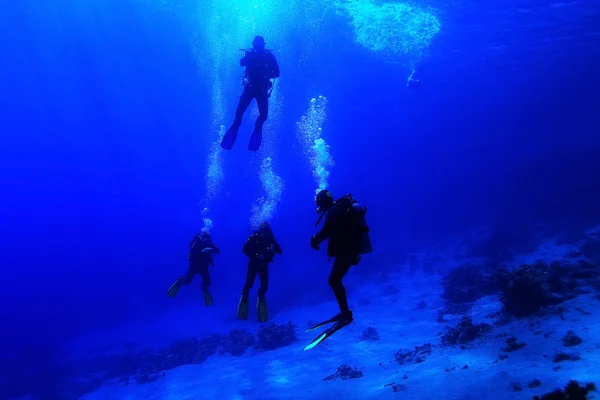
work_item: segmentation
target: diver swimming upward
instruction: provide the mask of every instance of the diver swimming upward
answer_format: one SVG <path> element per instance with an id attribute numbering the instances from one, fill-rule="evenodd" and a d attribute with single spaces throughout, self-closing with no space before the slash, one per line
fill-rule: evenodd
<path id="1" fill-rule="evenodd" d="M 275 57 L 271 51 L 265 49 L 265 43 L 264 38 L 260 36 L 256 36 L 252 43 L 253 49 L 243 50 L 246 54 L 240 60 L 240 66 L 245 67 L 243 83 L 244 88 L 238 103 L 235 114 L 235 119 L 225 134 L 221 143 L 221 147 L 226 150 L 231 150 L 237 138 L 238 131 L 242 121 L 243 116 L 252 99 L 256 99 L 259 113 L 255 125 L 248 147 L 249 151 L 257 151 L 260 147 L 262 140 L 262 129 L 264 124 L 268 117 L 269 99 L 273 85 L 271 79 L 278 78 L 280 74 L 279 66 Z"/>

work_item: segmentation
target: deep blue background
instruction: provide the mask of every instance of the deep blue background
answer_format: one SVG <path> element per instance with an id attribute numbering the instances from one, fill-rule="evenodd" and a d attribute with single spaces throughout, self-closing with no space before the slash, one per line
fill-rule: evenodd
<path id="1" fill-rule="evenodd" d="M 187 245 L 200 226 L 198 202 L 203 196 L 208 141 L 205 134 L 212 122 L 210 80 L 203 77 L 190 45 L 189 25 L 182 21 L 186 2 L 178 14 L 135 0 L 78 2 L 21 0 L 0 3 L 0 131 L 2 135 L 0 150 L 0 258 L 2 343 L 11 350 L 60 340 L 127 320 L 143 319 L 175 307 L 165 296 L 166 287 L 184 270 Z M 315 215 L 312 201 L 314 186 L 308 166 L 296 145 L 294 128 L 312 96 L 325 95 L 330 100 L 324 133 L 336 162 L 330 186 L 337 196 L 349 191 L 368 206 L 376 252 L 367 268 L 377 268 L 377 258 L 400 247 L 423 244 L 484 224 L 520 229 L 534 221 L 597 220 L 600 197 L 600 56 L 600 5 L 590 0 L 574 3 L 531 2 L 517 7 L 506 1 L 436 4 L 443 27 L 423 61 L 423 87 L 416 92 L 404 89 L 408 70 L 400 64 L 387 62 L 354 43 L 350 26 L 340 17 L 331 17 L 310 65 L 294 62 L 281 64 L 285 105 L 275 166 L 287 186 L 272 226 L 285 252 L 275 265 L 286 272 L 272 277 L 272 300 L 302 296 L 306 290 L 326 290 L 327 267 L 322 253 L 311 252 L 308 243 Z M 216 289 L 235 299 L 245 276 L 245 261 L 239 250 L 245 238 L 250 207 L 260 188 L 255 169 L 260 156 L 246 154 L 243 143 L 223 158 L 227 187 L 214 204 L 215 240 L 224 252 L 213 272 Z M 237 98 L 229 98 L 228 122 Z M 301 29 L 290 40 L 303 41 Z M 248 43 L 235 43 L 232 52 Z"/>

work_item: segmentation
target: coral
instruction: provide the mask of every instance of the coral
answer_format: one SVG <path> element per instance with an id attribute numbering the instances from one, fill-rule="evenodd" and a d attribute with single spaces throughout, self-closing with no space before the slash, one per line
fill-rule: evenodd
<path id="1" fill-rule="evenodd" d="M 406 349 L 401 349 L 397 351 L 394 355 L 397 362 L 401 365 L 413 363 L 414 364 L 422 363 L 432 352 L 432 345 L 429 343 L 427 343 L 422 346 L 416 346 L 414 351 Z"/>
<path id="2" fill-rule="evenodd" d="M 542 385 L 542 382 L 538 379 L 534 379 L 528 383 L 528 387 L 531 388 L 536 388 Z"/>
<path id="3" fill-rule="evenodd" d="M 510 337 L 506 339 L 506 345 L 507 346 L 502 349 L 504 352 L 512 352 L 526 346 L 526 345 L 527 344 L 518 342 L 516 337 Z"/>
<path id="4" fill-rule="evenodd" d="M 471 264 L 465 264 L 448 272 L 441 282 L 444 289 L 442 297 L 448 304 L 458 304 L 471 303 L 476 301 L 482 297 L 499 292 L 500 287 L 496 279 L 495 275 L 484 266 Z"/>
<path id="5" fill-rule="evenodd" d="M 264 350 L 272 350 L 286 346 L 297 340 L 295 332 L 296 327 L 291 321 L 286 324 L 276 324 L 272 322 L 261 326 L 258 332 L 258 340 L 256 344 L 256 348 Z"/>
<path id="6" fill-rule="evenodd" d="M 589 238 L 585 243 L 580 246 L 580 250 L 583 255 L 588 259 L 594 261 L 600 261 L 600 240 L 593 238 Z"/>
<path id="7" fill-rule="evenodd" d="M 442 343 L 445 345 L 465 344 L 473 341 L 480 337 L 487 332 L 492 331 L 492 326 L 488 324 L 473 324 L 471 318 L 468 316 L 464 316 L 456 327 L 452 328 L 447 328 L 448 330 L 442 337 Z"/>
<path id="8" fill-rule="evenodd" d="M 539 261 L 531 265 L 524 264 L 512 271 L 501 271 L 500 276 L 502 288 L 502 294 L 499 300 L 503 303 L 505 311 L 517 317 L 526 317 L 552 305 L 556 305 L 570 298 L 576 297 L 576 293 L 571 292 L 570 288 L 575 286 L 563 279 L 564 270 L 557 263 L 550 265 L 544 262 Z"/>
<path id="9" fill-rule="evenodd" d="M 406 390 L 406 386 L 402 385 L 403 384 L 398 384 L 394 382 L 392 382 L 383 386 L 386 387 L 391 387 L 393 391 L 394 392 L 398 392 Z"/>
<path id="10" fill-rule="evenodd" d="M 576 346 L 582 343 L 582 339 L 578 336 L 571 330 L 569 330 L 566 335 L 562 338 L 563 343 L 565 347 L 569 347 Z"/>
<path id="11" fill-rule="evenodd" d="M 380 338 L 378 333 L 376 329 L 372 327 L 369 327 L 365 329 L 364 328 L 361 338 L 362 341 L 378 341 Z"/>
<path id="12" fill-rule="evenodd" d="M 220 354 L 229 353 L 233 356 L 240 356 L 245 353 L 245 351 L 255 343 L 255 339 L 253 334 L 246 330 L 240 329 L 232 329 L 227 336 L 223 338 Z"/>
<path id="13" fill-rule="evenodd" d="M 323 379 L 324 381 L 340 379 L 344 380 L 351 379 L 355 379 L 363 377 L 363 372 L 355 367 L 354 368 L 346 364 L 344 364 L 339 366 L 334 374 L 330 375 Z"/>
<path id="14" fill-rule="evenodd" d="M 577 381 L 569 381 L 564 390 L 560 390 L 558 389 L 552 392 L 545 394 L 541 396 L 533 396 L 533 400 L 587 400 L 589 392 L 596 392 L 596 387 L 593 383 L 589 383 L 584 386 L 580 385 Z"/>
<path id="15" fill-rule="evenodd" d="M 580 360 L 580 358 L 579 354 L 575 352 L 571 353 L 567 353 L 560 351 L 555 354 L 553 358 L 553 362 L 556 363 L 564 361 L 576 361 Z"/>

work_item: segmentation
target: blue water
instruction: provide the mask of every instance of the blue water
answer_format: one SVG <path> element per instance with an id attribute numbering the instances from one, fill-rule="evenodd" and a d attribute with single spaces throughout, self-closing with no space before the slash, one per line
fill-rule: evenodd
<path id="1" fill-rule="evenodd" d="M 0 397 L 10 399 L 203 399 L 362 398 L 468 399 L 486 389 L 488 398 L 530 398 L 566 385 L 569 380 L 597 381 L 600 309 L 597 305 L 597 280 L 577 284 L 590 289 L 567 300 L 565 312 L 515 319 L 491 333 L 475 348 L 445 347 L 439 337 L 466 313 L 477 320 L 477 310 L 502 309 L 497 293 L 487 294 L 469 311 L 446 312 L 447 324 L 435 320 L 445 306 L 441 281 L 452 269 L 474 259 L 497 260 L 500 251 L 511 255 L 500 262 L 510 268 L 540 259 L 567 263 L 581 246 L 581 260 L 596 266 L 600 261 L 585 245 L 596 246 L 600 208 L 600 3 L 592 1 L 385 2 L 381 1 L 175 0 L 19 0 L 0 3 L 0 185 L 1 364 Z M 298 340 L 272 351 L 251 347 L 240 356 L 215 351 L 206 361 L 153 371 L 164 375 L 149 383 L 136 383 L 133 373 L 114 371 L 128 362 L 134 370 L 147 369 L 138 349 L 175 353 L 173 341 L 244 329 L 256 336 L 260 328 L 253 308 L 259 280 L 253 288 L 249 321 L 237 321 L 235 312 L 245 278 L 247 258 L 240 252 L 251 227 L 268 220 L 284 252 L 271 266 L 268 296 L 270 319 L 279 325 L 292 320 Z M 366 207 L 373 250 L 345 278 L 355 322 L 313 350 L 302 352 L 315 333 L 304 333 L 307 324 L 328 318 L 338 310 L 327 279 L 331 267 L 324 250 L 312 251 L 308 240 L 316 232 L 315 191 L 327 188 L 338 198 L 349 192 Z M 280 63 L 281 77 L 275 81 L 261 151 L 249 153 L 247 145 L 257 113 L 254 102 L 247 110 L 234 150 L 224 152 L 218 144 L 233 115 L 241 91 L 239 59 L 255 35 L 262 35 Z M 173 300 L 164 295 L 177 276 L 186 273 L 189 240 L 202 230 L 209 230 L 221 252 L 210 271 L 215 305 L 207 309 L 202 302 L 199 277 Z M 583 338 L 582 360 L 556 371 L 531 359 L 555 351 L 568 326 Z M 394 361 L 394 352 L 431 342 L 435 349 L 426 361 L 405 367 Z M 494 364 L 504 330 L 528 342 L 522 354 Z M 352 380 L 322 380 L 343 363 L 358 367 L 365 375 Z M 379 341 L 360 340 L 361 332 L 372 326 L 380 333 Z M 555 335 L 558 345 L 532 333 L 531 324 Z M 502 243 L 467 251 L 489 236 Z M 413 69 L 420 80 L 419 88 L 406 88 Z M 515 391 L 498 382 L 519 381 L 523 391 Z M 527 388 L 534 377 L 543 385 Z"/>

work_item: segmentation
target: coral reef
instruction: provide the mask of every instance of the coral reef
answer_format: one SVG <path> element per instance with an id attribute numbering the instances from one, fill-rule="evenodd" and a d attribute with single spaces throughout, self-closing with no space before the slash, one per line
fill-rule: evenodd
<path id="1" fill-rule="evenodd" d="M 391 387 L 394 393 L 395 392 L 400 392 L 406 390 L 406 386 L 402 385 L 403 384 L 398 384 L 394 382 L 392 382 L 383 386 L 386 387 Z"/>
<path id="2" fill-rule="evenodd" d="M 567 277 L 563 277 L 565 270 L 557 263 L 549 264 L 539 261 L 531 265 L 525 264 L 520 266 L 512 271 L 501 271 L 499 275 L 502 287 L 502 292 L 500 300 L 504 306 L 505 311 L 516 317 L 527 317 L 543 309 L 560 303 L 570 298 L 576 297 L 577 294 L 571 291 L 576 285 L 573 281 L 568 281 Z"/>
<path id="3" fill-rule="evenodd" d="M 538 378 L 534 379 L 528 383 L 528 387 L 531 388 L 536 388 L 542 385 L 542 383 Z"/>
<path id="4" fill-rule="evenodd" d="M 576 346 L 582 343 L 582 339 L 578 336 L 571 330 L 569 330 L 566 335 L 562 338 L 563 344 L 565 347 L 569 347 Z"/>
<path id="5" fill-rule="evenodd" d="M 339 366 L 334 374 L 330 375 L 323 379 L 325 381 L 340 379 L 344 380 L 351 379 L 355 379 L 363 377 L 363 372 L 355 367 L 354 368 L 346 364 L 344 364 Z"/>
<path id="6" fill-rule="evenodd" d="M 255 339 L 253 334 L 247 330 L 239 329 L 233 329 L 228 335 L 224 337 L 222 343 L 222 347 L 220 351 L 220 354 L 229 353 L 233 356 L 240 356 L 245 353 L 245 351 L 255 343 Z"/>
<path id="7" fill-rule="evenodd" d="M 256 344 L 256 348 L 264 350 L 272 350 L 286 346 L 297 340 L 295 330 L 296 326 L 290 321 L 286 324 L 276 324 L 272 322 L 262 325 L 259 330 L 257 336 L 258 336 L 258 340 Z"/>
<path id="8" fill-rule="evenodd" d="M 482 265 L 469 264 L 465 264 L 448 272 L 441 282 L 444 289 L 442 297 L 448 305 L 454 305 L 474 302 L 487 295 L 498 293 L 500 288 L 493 269 Z"/>
<path id="9" fill-rule="evenodd" d="M 473 324 L 471 318 L 468 316 L 464 316 L 455 328 L 447 328 L 448 330 L 442 337 L 441 341 L 445 345 L 465 344 L 475 340 L 493 329 L 491 325 L 482 323 L 483 324 Z"/>
<path id="10" fill-rule="evenodd" d="M 369 328 L 364 329 L 362 333 L 362 335 L 360 339 L 363 341 L 378 341 L 380 338 L 378 333 L 376 329 L 372 327 L 367 327 Z"/>
<path id="11" fill-rule="evenodd" d="M 541 396 L 533 396 L 533 400 L 587 400 L 590 392 L 596 392 L 596 387 L 593 383 L 589 383 L 584 386 L 580 385 L 577 381 L 569 381 L 564 390 L 558 389 L 552 392 L 545 394 Z"/>
<path id="12" fill-rule="evenodd" d="M 432 345 L 429 343 L 427 343 L 422 346 L 416 346 L 413 351 L 406 349 L 401 349 L 397 351 L 394 355 L 395 359 L 400 365 L 409 364 L 415 364 L 422 363 L 432 352 Z"/>
<path id="13" fill-rule="evenodd" d="M 564 361 L 577 361 L 581 359 L 578 353 L 574 352 L 570 353 L 566 353 L 561 351 L 559 351 L 554 355 L 553 360 L 554 363 L 558 363 Z"/>
<path id="14" fill-rule="evenodd" d="M 518 342 L 517 338 L 512 336 L 506 339 L 506 345 L 507 346 L 502 349 L 504 352 L 512 352 L 517 350 L 526 346 L 526 344 L 524 343 Z"/>
<path id="15" fill-rule="evenodd" d="M 584 257 L 594 262 L 600 262 L 600 240 L 594 237 L 590 237 L 580 246 L 580 250 Z"/>

